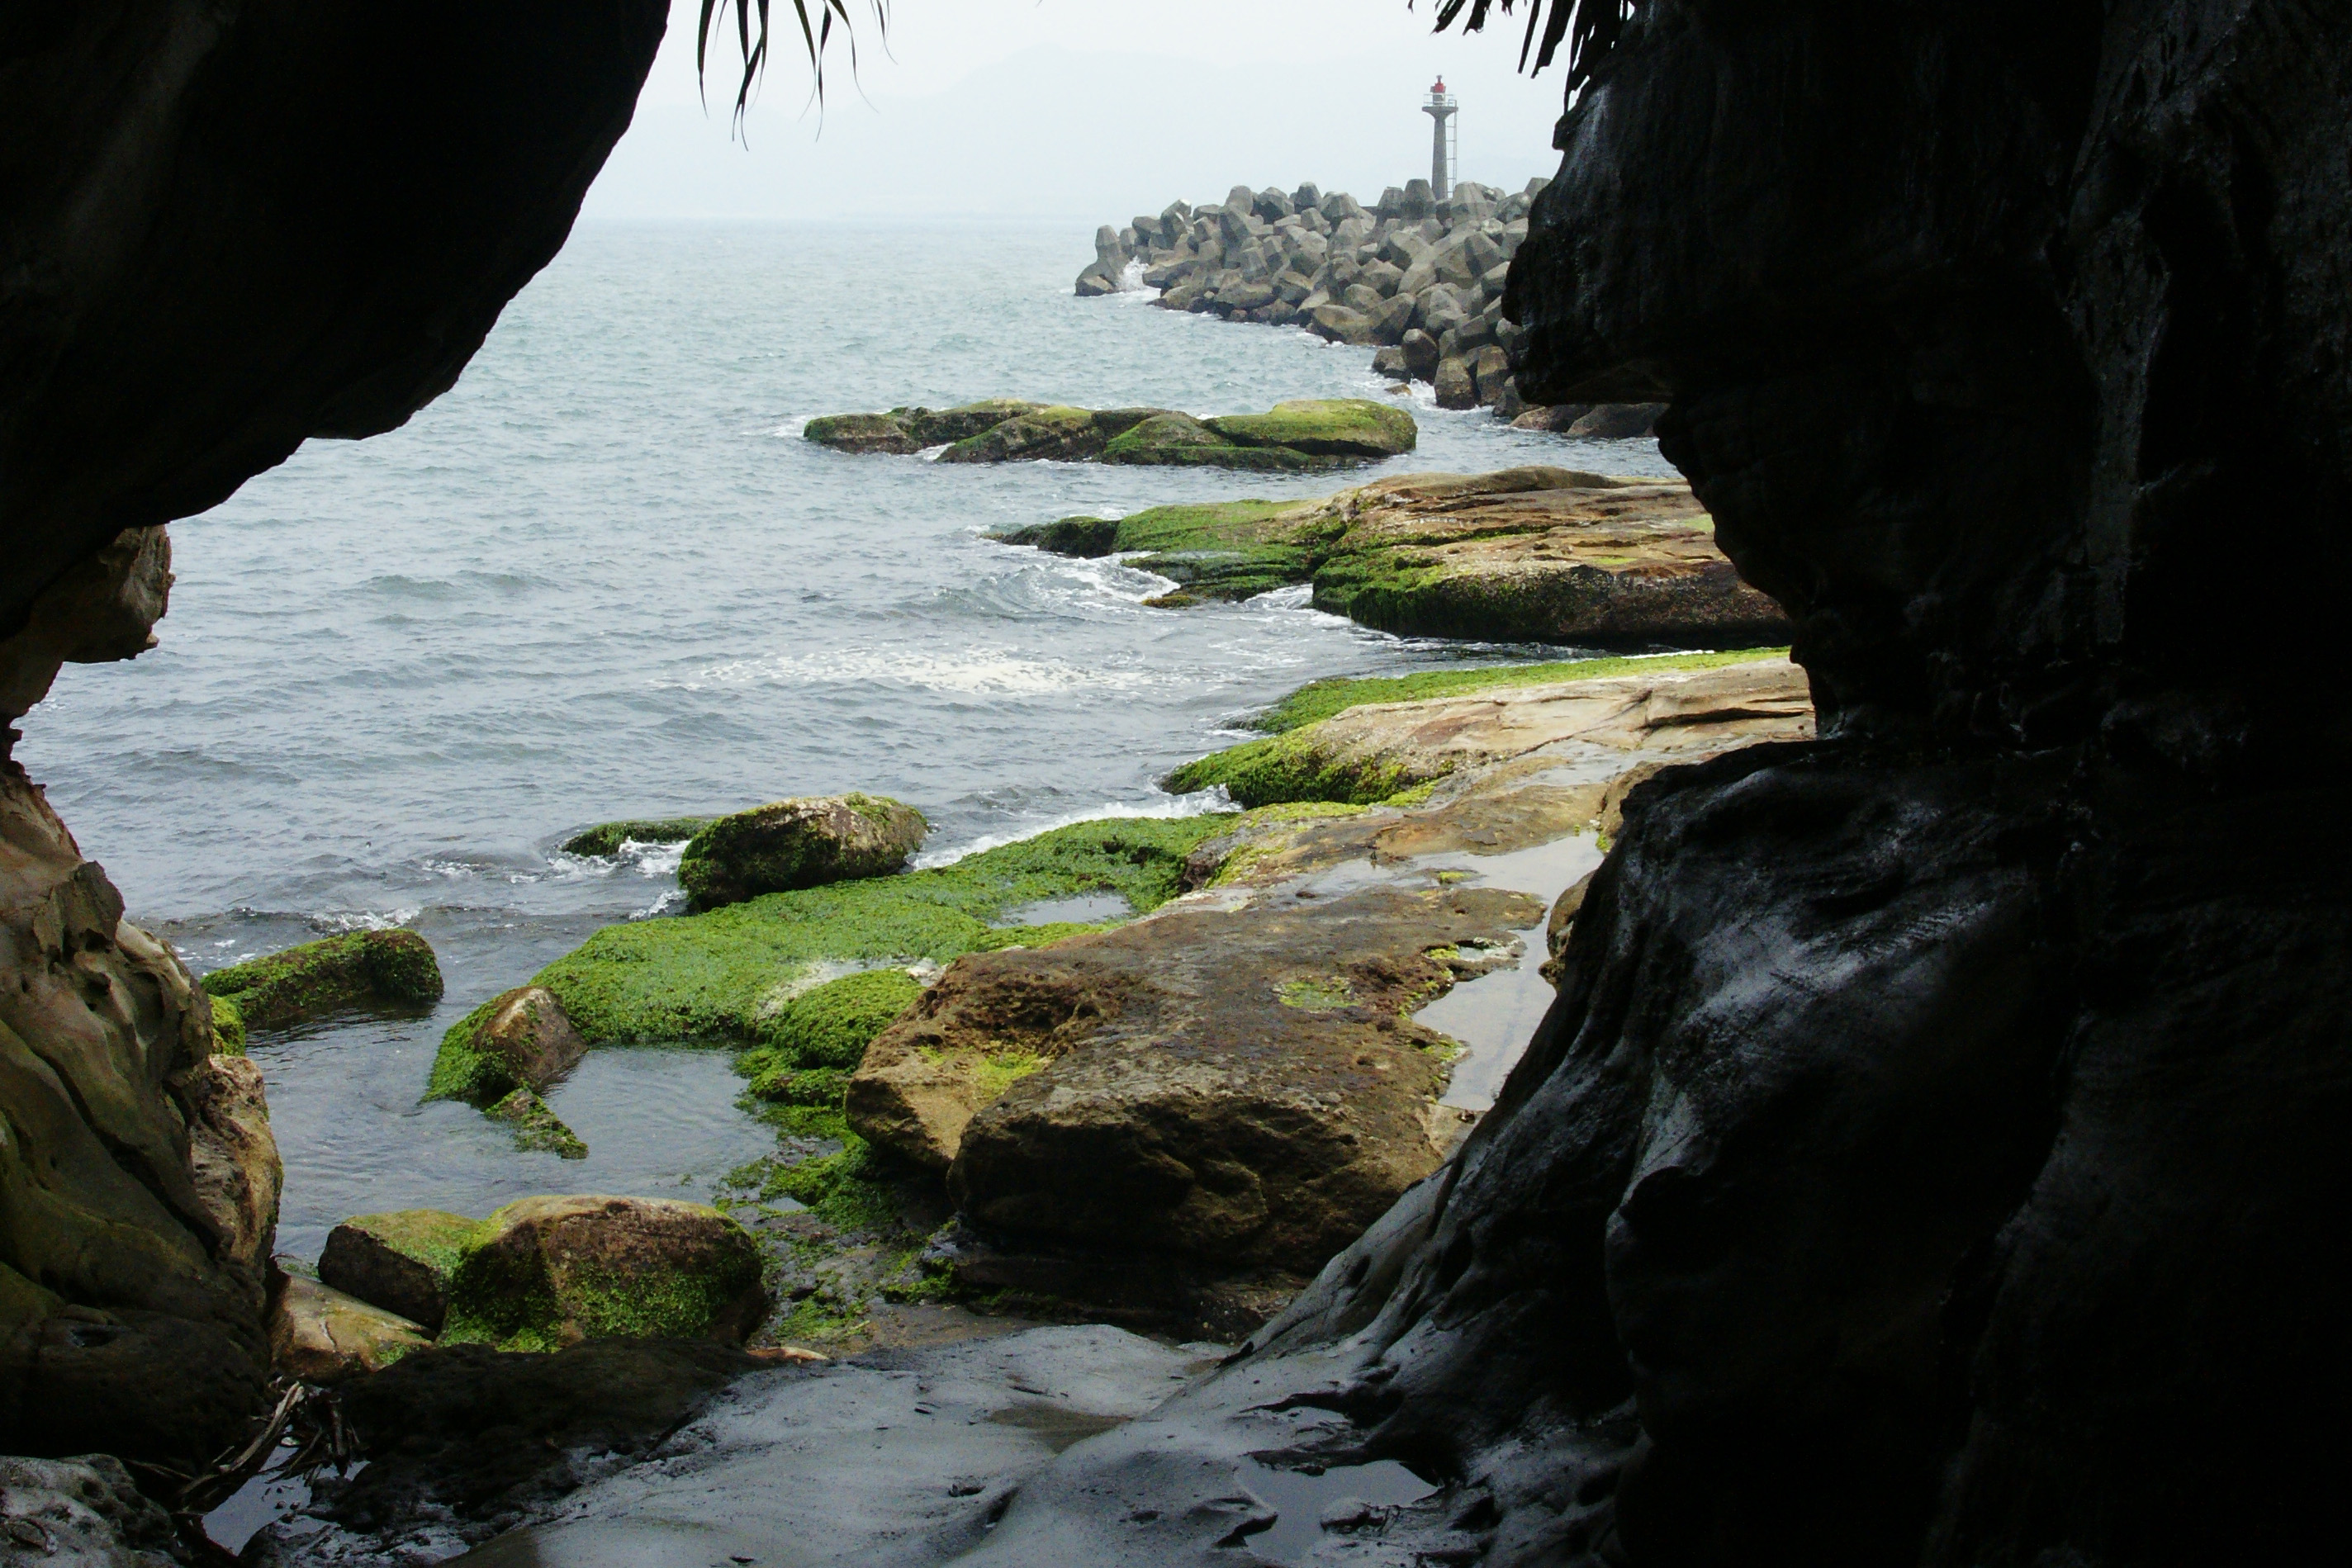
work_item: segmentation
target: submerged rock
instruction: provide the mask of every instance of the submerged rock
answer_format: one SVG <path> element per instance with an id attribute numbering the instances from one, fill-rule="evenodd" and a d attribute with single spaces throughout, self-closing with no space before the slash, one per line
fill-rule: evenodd
<path id="1" fill-rule="evenodd" d="M 551 1152 L 567 1160 L 586 1158 L 590 1151 L 587 1145 L 551 1108 L 541 1097 L 528 1088 L 517 1088 L 485 1109 L 487 1116 L 511 1124 L 516 1147 L 528 1152 Z"/>
<path id="2" fill-rule="evenodd" d="M 279 1373 L 307 1383 L 332 1385 L 380 1371 L 430 1343 L 430 1332 L 421 1324 L 312 1280 L 289 1274 L 278 1296 L 271 1323 L 272 1361 Z"/>
<path id="3" fill-rule="evenodd" d="M 564 852 L 583 856 L 612 856 L 626 842 L 653 843 L 681 842 L 689 840 L 714 820 L 707 816 L 651 820 L 627 820 L 598 824 L 572 835 L 560 846 Z"/>
<path id="4" fill-rule="evenodd" d="M 588 1339 L 621 1336 L 708 1337 L 736 1343 L 757 1329 L 767 1310 L 759 1249 L 746 1231 L 714 1207 L 675 1200 L 585 1196 L 525 1198 L 495 1211 L 465 1245 L 451 1277 L 445 1343 L 482 1343 L 510 1350 L 553 1350 Z"/>
<path id="5" fill-rule="evenodd" d="M 168 1511 L 142 1493 L 120 1460 L 103 1453 L 62 1459 L 0 1458 L 0 1566 L 19 1568 L 174 1568 L 190 1561 Z"/>
<path id="6" fill-rule="evenodd" d="M 690 841 L 679 864 L 678 880 L 702 909 L 713 908 L 773 893 L 809 888 L 834 882 L 886 875 L 900 869 L 920 843 L 929 824 L 919 812 L 895 800 L 856 793 L 841 796 L 803 798 L 773 803 L 717 820 Z"/>
<path id="7" fill-rule="evenodd" d="M 319 1280 L 340 1291 L 422 1325 L 427 1333 L 437 1333 L 446 1317 L 450 1280 L 466 1245 L 476 1238 L 480 1222 L 446 1211 L 418 1209 L 352 1217 L 332 1228 L 318 1261 Z"/>
<path id="8" fill-rule="evenodd" d="M 310 943 L 205 975 L 201 981 L 208 994 L 235 1000 L 247 1029 L 278 1029 L 345 1008 L 373 1005 L 399 1008 L 427 1008 L 443 996 L 443 981 L 434 952 L 425 938 L 411 930 L 363 931 Z"/>
<path id="9" fill-rule="evenodd" d="M 1001 401 L 931 415 L 924 410 L 896 410 L 887 414 L 844 415 L 812 421 L 803 432 L 808 440 L 849 452 L 914 452 L 948 440 L 939 461 L 961 464 L 1048 460 L 1160 465 L 1208 465 L 1274 471 L 1329 467 L 1391 456 L 1414 447 L 1418 433 L 1410 413 L 1402 409 L 1358 399 L 1298 401 L 1280 404 L 1268 414 L 1223 416 L 1204 421 L 1174 411 L 1143 408 L 1103 410 Z"/>

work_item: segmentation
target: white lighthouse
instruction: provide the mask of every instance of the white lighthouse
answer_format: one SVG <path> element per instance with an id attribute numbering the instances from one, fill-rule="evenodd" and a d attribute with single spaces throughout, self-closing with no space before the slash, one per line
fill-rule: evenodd
<path id="1" fill-rule="evenodd" d="M 1433 118 L 1432 182 L 1433 199 L 1442 202 L 1449 196 L 1456 166 L 1458 148 L 1454 120 L 1457 110 L 1457 101 L 1448 91 L 1441 75 L 1436 80 L 1422 110 Z"/>

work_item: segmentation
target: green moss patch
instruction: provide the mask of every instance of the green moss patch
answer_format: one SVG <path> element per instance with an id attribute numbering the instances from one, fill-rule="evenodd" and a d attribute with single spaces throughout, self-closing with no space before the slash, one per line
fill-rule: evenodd
<path id="1" fill-rule="evenodd" d="M 553 1152 L 567 1160 L 586 1158 L 590 1149 L 535 1092 L 519 1087 L 487 1109 L 487 1115 L 511 1125 L 516 1146 L 526 1151 Z"/>
<path id="2" fill-rule="evenodd" d="M 247 1054 L 247 1033 L 242 1012 L 235 999 L 229 996 L 212 997 L 208 994 L 212 1015 L 215 1055 L 239 1057 Z"/>
<path id="3" fill-rule="evenodd" d="M 1123 552 L 1148 552 L 1129 564 L 1184 584 L 1184 593 L 1163 596 L 1162 603 L 1237 601 L 1311 578 L 1321 548 L 1345 525 L 1328 514 L 1292 502 L 1248 500 L 1156 507 L 1119 519 L 1072 517 L 991 536 L 1005 543 L 1033 545 L 1055 553 L 1091 559 Z"/>
<path id="4" fill-rule="evenodd" d="M 1464 666 L 1384 677 L 1338 677 L 1310 683 L 1245 722 L 1247 727 L 1272 735 L 1297 729 L 1353 707 L 1369 704 L 1425 700 L 1481 691 L 1635 674 L 1654 670 L 1701 670 L 1787 654 L 1783 647 L 1637 657 L 1605 658 L 1509 665 Z"/>
<path id="5" fill-rule="evenodd" d="M 1235 804 L 1251 809 L 1283 802 L 1317 801 L 1357 805 L 1382 804 L 1404 791 L 1433 780 L 1412 772 L 1399 760 L 1378 758 L 1357 763 L 1336 758 L 1306 732 L 1292 732 L 1244 743 L 1178 768 L 1163 782 L 1168 789 L 1183 794 L 1223 785 Z"/>
<path id="6" fill-rule="evenodd" d="M 629 820 L 598 824 L 573 835 L 561 846 L 564 852 L 584 856 L 609 856 L 617 852 L 624 842 L 656 843 L 682 842 L 691 839 L 715 819 L 707 816 L 651 820 Z"/>
<path id="7" fill-rule="evenodd" d="M 307 944 L 205 975 L 200 982 L 209 996 L 233 999 L 247 1030 L 274 1029 L 352 1006 L 430 1007 L 443 995 L 443 980 L 432 948 L 420 935 L 407 930 L 362 931 Z"/>
<path id="8" fill-rule="evenodd" d="M 766 1043 L 740 1060 L 739 1069 L 758 1092 L 761 1076 L 780 1071 L 821 1069 L 855 1070 L 870 1041 L 908 1009 L 921 994 L 920 985 L 902 969 L 886 968 L 855 974 L 820 985 L 781 1004 L 761 1025 Z"/>
<path id="9" fill-rule="evenodd" d="M 1276 404 L 1269 413 L 1215 417 L 1204 423 L 1219 435 L 1242 446 L 1281 446 L 1314 455 L 1363 458 L 1394 457 L 1417 445 L 1417 426 L 1411 413 L 1399 406 L 1361 399 L 1291 401 Z"/>
<path id="10" fill-rule="evenodd" d="M 1122 819 L 1082 823 L 973 855 L 947 867 L 772 894 L 698 915 L 646 920 L 608 927 L 538 974 L 590 1045 L 688 1043 L 800 1046 L 818 1026 L 808 1008 L 794 1009 L 811 967 L 824 963 L 878 967 L 928 958 L 943 962 L 967 952 L 1034 944 L 1091 926 L 992 927 L 989 922 L 1024 904 L 1094 892 L 1118 892 L 1139 915 L 1175 896 L 1186 853 L 1230 818 Z"/>

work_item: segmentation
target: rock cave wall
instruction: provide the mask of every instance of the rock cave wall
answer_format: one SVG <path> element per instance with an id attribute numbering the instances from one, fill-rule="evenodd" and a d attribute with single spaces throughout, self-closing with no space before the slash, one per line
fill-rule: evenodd
<path id="1" fill-rule="evenodd" d="M 514 293 L 553 256 L 631 110 L 667 22 L 661 0 L 383 6 L 280 0 L 32 0 L 0 12 L 0 1452 L 56 1456 L 98 1450 L 186 1469 L 244 1437 L 269 1371 L 264 1332 L 279 1176 L 259 1074 L 250 1062 L 215 1054 L 209 1007 L 171 950 L 124 919 L 122 898 L 9 756 L 14 723 L 45 695 L 63 663 L 129 659 L 150 646 L 171 586 L 164 522 L 205 509 L 313 436 L 361 436 L 393 428 L 450 385 Z"/>
<path id="2" fill-rule="evenodd" d="M 1530 401 L 1670 399 L 1660 441 L 1715 516 L 1722 547 L 1790 611 L 1824 734 L 1666 772 L 1639 791 L 1574 924 L 1557 1002 L 1493 1112 L 1453 1163 L 1405 1198 L 1226 1369 L 1150 1418 L 1075 1451 L 1018 1499 L 976 1561 L 1211 1561 L 1275 1521 L 1234 1467 L 1407 1459 L 1444 1489 L 1420 1511 L 1326 1517 L 1372 1562 L 2060 1564 L 2307 1561 L 2343 1546 L 2331 1481 L 2346 1463 L 2347 1288 L 2315 1255 L 2352 1186 L 2352 966 L 2346 712 L 2329 659 L 2352 475 L 2352 11 L 2326 0 L 1644 1 L 1559 127 L 1563 160 L 1510 275 Z"/>

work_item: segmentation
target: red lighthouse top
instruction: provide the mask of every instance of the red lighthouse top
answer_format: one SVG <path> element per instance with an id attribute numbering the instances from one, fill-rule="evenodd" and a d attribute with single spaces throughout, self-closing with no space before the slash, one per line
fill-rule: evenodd
<path id="1" fill-rule="evenodd" d="M 1442 96 L 1447 91 L 1441 75 L 1436 80 L 1431 90 L 1433 95 Z"/>

